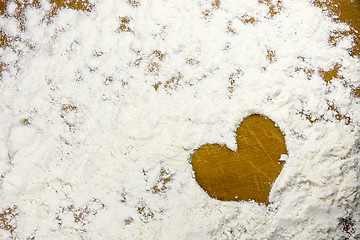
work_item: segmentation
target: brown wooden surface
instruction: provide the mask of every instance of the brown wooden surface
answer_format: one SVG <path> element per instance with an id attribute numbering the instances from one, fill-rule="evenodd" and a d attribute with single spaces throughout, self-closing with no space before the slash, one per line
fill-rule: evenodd
<path id="1" fill-rule="evenodd" d="M 339 34 L 338 36 L 344 35 L 351 34 L 355 36 L 355 47 L 351 51 L 352 56 L 360 56 L 360 33 L 359 35 L 360 29 L 360 0 L 335 0 L 323 2 L 324 1 L 314 0 L 314 5 L 323 9 L 328 9 L 331 16 L 336 20 L 344 22 L 350 25 L 352 29 L 348 32 L 344 32 Z"/>
<path id="2" fill-rule="evenodd" d="M 233 152 L 226 148 L 218 145 L 207 145 L 200 148 L 193 156 L 193 165 L 196 172 L 196 177 L 202 187 L 209 192 L 210 196 L 225 200 L 236 200 L 234 196 L 238 196 L 237 200 L 248 199 L 253 199 L 259 202 L 268 202 L 267 196 L 270 188 L 270 184 L 259 186 L 256 183 L 263 182 L 272 182 L 281 168 L 276 162 L 280 154 L 285 152 L 283 137 L 279 135 L 279 130 L 273 127 L 273 124 L 263 120 L 259 117 L 254 117 L 246 120 L 243 124 L 238 136 L 239 152 Z M 322 1 L 314 0 L 314 5 L 325 9 L 329 9 L 331 14 L 341 21 L 348 23 L 352 28 L 350 32 L 336 33 L 329 42 L 335 44 L 337 39 L 346 34 L 354 34 L 356 46 L 351 51 L 352 56 L 360 56 L 360 0 L 333 0 L 323 4 Z M 25 9 L 31 7 L 39 7 L 40 1 L 36 0 L 32 1 L 26 0 L 0 0 L 0 15 L 7 17 L 9 16 L 6 10 L 7 4 L 12 1 L 17 4 L 15 15 L 19 22 L 21 31 L 26 31 L 24 24 L 25 18 Z M 57 14 L 58 10 L 62 8 L 67 8 L 82 11 L 90 12 L 94 6 L 85 0 L 48 0 L 53 5 L 45 21 L 51 22 L 51 17 Z M 17 214 L 15 205 L 10 207 L 0 210 L 0 229 L 6 230 L 12 233 L 16 227 L 11 219 L 15 218 Z M 337 70 L 338 66 L 334 66 L 335 71 L 320 72 L 326 83 L 331 84 L 332 79 L 339 77 Z M 15 37 L 9 36 L 0 29 L 0 48 L 8 46 Z M 271 16 L 276 15 L 276 11 L 280 9 L 277 5 L 272 4 L 271 0 L 257 0 L 261 3 L 268 5 Z M 360 97 L 360 87 L 349 85 L 352 89 L 355 96 Z M 134 7 L 138 7 L 142 2 L 135 0 L 128 0 L 127 2 Z M 215 8 L 221 8 L 221 0 L 215 0 L 212 6 Z M 0 78 L 2 71 L 6 71 L 6 65 L 0 61 Z M 260 152 L 263 147 L 269 155 L 266 154 L 261 157 L 255 154 Z M 244 164 L 238 163 L 242 159 L 246 159 Z M 238 189 L 242 189 L 241 196 Z M 344 118 L 339 114 L 339 119 Z M 262 144 L 257 144 L 258 140 Z"/>
<path id="3" fill-rule="evenodd" d="M 279 161 L 281 154 L 287 154 L 285 140 L 283 135 L 279 128 L 275 126 L 274 122 L 264 116 L 256 115 L 252 115 L 244 120 L 236 131 L 237 137 L 237 151 L 235 152 L 224 146 L 216 144 L 209 144 L 201 146 L 193 155 L 191 161 L 196 178 L 201 187 L 212 197 L 222 200 L 230 201 L 231 200 L 254 200 L 260 203 L 268 203 L 268 196 L 272 185 L 281 171 L 283 163 Z"/>

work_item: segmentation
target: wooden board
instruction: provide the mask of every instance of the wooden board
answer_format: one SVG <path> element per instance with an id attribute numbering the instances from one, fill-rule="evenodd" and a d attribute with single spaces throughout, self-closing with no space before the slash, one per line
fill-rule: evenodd
<path id="1" fill-rule="evenodd" d="M 268 203 L 268 197 L 272 184 L 276 179 L 282 169 L 283 163 L 279 161 L 281 155 L 287 153 L 284 136 L 279 128 L 275 126 L 275 123 L 266 117 L 259 115 L 252 115 L 245 119 L 238 128 L 236 132 L 237 148 L 236 153 L 225 146 L 214 144 L 206 144 L 196 150 L 192 157 L 191 161 L 196 178 L 201 187 L 212 197 L 222 200 L 231 201 L 254 200 L 260 203 Z"/>
<path id="2" fill-rule="evenodd" d="M 255 180 L 255 175 L 252 176 L 252 180 L 247 179 L 240 181 L 237 179 L 248 176 L 252 165 L 250 162 L 245 166 L 239 166 L 239 157 L 253 158 L 257 161 L 255 169 L 259 169 L 259 171 L 268 171 L 267 168 L 271 169 L 269 175 L 259 175 L 259 178 L 263 178 L 267 180 L 272 180 L 280 170 L 282 165 L 278 165 L 276 160 L 281 153 L 285 153 L 284 142 L 282 138 L 275 140 L 280 136 L 278 130 L 274 130 L 273 124 L 260 120 L 259 116 L 248 120 L 243 127 L 245 128 L 238 133 L 238 144 L 241 151 L 235 153 L 224 147 L 216 145 L 203 147 L 194 156 L 194 167 L 197 173 L 197 178 L 203 188 L 207 190 L 212 197 L 216 197 L 223 200 L 232 200 L 253 199 L 259 202 L 268 202 L 267 197 L 260 192 L 268 193 L 270 185 L 258 188 L 254 183 L 259 180 Z M 325 3 L 315 0 L 314 4 L 325 9 L 329 9 L 333 16 L 339 15 L 339 20 L 348 23 L 353 29 L 347 33 L 340 33 L 334 37 L 334 44 L 336 44 L 336 38 L 342 35 L 351 34 L 355 35 L 356 47 L 350 51 L 353 56 L 360 56 L 360 0 L 333 0 Z M 85 0 L 49 0 L 52 4 L 52 8 L 45 20 L 51 22 L 51 17 L 57 14 L 59 9 L 66 8 L 89 12 L 94 6 Z M 0 210 L 0 228 L 7 231 L 13 232 L 15 228 L 11 224 L 11 220 L 18 214 L 16 207 L 12 208 Z M 38 7 L 40 3 L 38 0 L 31 1 L 25 0 L 13 0 L 17 5 L 15 12 L 21 27 L 24 28 L 24 14 L 27 7 Z M 0 28 L 0 48 L 8 46 L 12 40 Z M 269 156 L 265 155 L 252 157 L 252 149 L 273 149 Z M 332 80 L 338 73 L 336 69 L 336 70 L 323 72 L 324 81 L 330 84 Z M 241 187 L 248 189 L 244 191 L 249 193 L 254 189 L 260 189 L 256 195 L 245 195 L 241 197 L 236 189 Z M 0 0 L 0 15 L 7 17 L 6 7 L 10 0 Z M 269 5 L 271 15 L 276 14 L 277 8 L 270 4 L 271 0 L 258 0 L 258 1 Z M 355 86 L 350 85 L 356 97 L 360 97 L 360 88 Z M 139 5 L 141 1 L 133 0 L 128 0 L 128 3 L 135 7 Z M 206 164 L 215 156 L 217 156 L 217 165 Z M 212 7 L 217 8 L 221 7 L 221 0 L 215 0 Z M 269 158 L 275 161 L 266 168 L 262 169 L 262 165 L 266 166 Z M 0 77 L 2 71 L 7 67 L 0 61 Z M 198 171 L 206 173 L 201 177 Z M 258 139 L 262 144 L 255 143 Z M 220 176 L 216 171 L 222 172 Z M 339 119 L 344 118 L 340 114 Z M 247 21 L 251 22 L 252 18 Z M 267 141 L 268 138 L 273 140 Z"/>

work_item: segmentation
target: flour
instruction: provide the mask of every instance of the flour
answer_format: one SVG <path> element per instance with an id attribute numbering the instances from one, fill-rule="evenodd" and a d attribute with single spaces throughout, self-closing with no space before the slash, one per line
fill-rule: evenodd
<path id="1" fill-rule="evenodd" d="M 358 87 L 360 83 L 360 60 L 348 54 L 354 42 L 350 36 L 339 39 L 335 47 L 328 43 L 331 32 L 348 30 L 350 26 L 335 22 L 306 0 L 273 1 L 278 13 L 271 12 L 268 5 L 254 1 L 223 0 L 219 2 L 150 0 L 138 1 L 99 0 L 86 3 L 91 12 L 65 8 L 57 8 L 55 16 L 48 16 L 54 6 L 43 0 L 38 5 L 24 9 L 24 31 L 15 17 L 16 7 L 13 2 L 7 5 L 8 16 L 0 17 L 0 27 L 10 40 L 0 51 L 0 61 L 4 64 L 0 85 L 0 208 L 6 222 L 0 222 L 0 239 L 346 239 L 360 238 L 359 169 L 359 148 L 360 100 L 354 96 L 351 86 Z M 232 150 L 236 149 L 235 130 L 244 118 L 255 113 L 266 115 L 278 125 L 285 135 L 288 155 L 281 158 L 287 161 L 270 194 L 271 205 L 266 206 L 251 202 L 224 202 L 212 199 L 201 189 L 193 176 L 190 157 L 197 148 L 206 143 L 226 144 Z M 331 70 L 337 64 L 341 66 L 337 77 L 327 84 L 319 72 Z"/>

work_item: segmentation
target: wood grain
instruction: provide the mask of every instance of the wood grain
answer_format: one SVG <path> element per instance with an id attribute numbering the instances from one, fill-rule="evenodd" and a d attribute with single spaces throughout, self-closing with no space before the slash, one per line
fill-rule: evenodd
<path id="1" fill-rule="evenodd" d="M 252 115 L 244 120 L 236 131 L 237 137 L 237 151 L 235 152 L 222 145 L 214 144 L 206 144 L 199 148 L 192 156 L 191 161 L 196 179 L 201 187 L 212 197 L 221 200 L 230 201 L 253 200 L 259 203 L 268 203 L 268 196 L 272 185 L 281 171 L 284 162 L 279 162 L 280 156 L 287 153 L 284 136 L 280 130 L 272 120 L 260 115 Z"/>

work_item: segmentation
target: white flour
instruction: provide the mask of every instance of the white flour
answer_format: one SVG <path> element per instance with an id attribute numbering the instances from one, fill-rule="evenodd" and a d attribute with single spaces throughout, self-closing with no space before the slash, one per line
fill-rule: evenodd
<path id="1" fill-rule="evenodd" d="M 349 86 L 360 86 L 360 60 L 349 56 L 349 50 L 353 45 L 351 36 L 342 38 L 335 47 L 328 43 L 331 32 L 349 29 L 345 24 L 335 23 L 320 10 L 305 0 L 282 0 L 277 14 L 271 16 L 268 5 L 256 1 L 221 0 L 219 6 L 203 0 L 190 1 L 148 0 L 141 1 L 109 0 L 95 1 L 91 12 L 82 12 L 64 8 L 48 21 L 46 17 L 52 6 L 43 0 L 36 9 L 28 7 L 24 14 L 24 30 L 14 17 L 17 5 L 10 3 L 7 7 L 8 16 L 0 17 L 0 29 L 14 40 L 0 50 L 0 62 L 6 64 L 0 83 L 0 212 L 7 221 L 0 221 L 0 239 L 355 239 L 360 238 L 359 140 L 360 120 L 360 99 L 354 96 Z M 207 143 L 225 144 L 232 149 L 236 149 L 235 130 L 243 119 L 253 113 L 264 114 L 277 123 L 285 135 L 289 157 L 270 194 L 271 205 L 265 206 L 250 202 L 224 202 L 212 199 L 200 188 L 192 174 L 190 156 L 200 146 Z M 339 75 L 328 84 L 321 78 L 320 70 L 330 71 L 336 64 L 341 65 Z M 271 61 L 267 57 L 269 51 L 275 54 Z M 312 116 L 315 122 L 311 123 L 305 116 Z M 343 120 L 337 120 L 336 115 L 343 115 Z"/>

